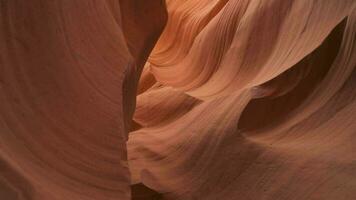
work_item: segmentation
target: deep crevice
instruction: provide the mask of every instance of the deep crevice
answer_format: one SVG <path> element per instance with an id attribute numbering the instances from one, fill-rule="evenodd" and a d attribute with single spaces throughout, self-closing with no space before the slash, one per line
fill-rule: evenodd
<path id="1" fill-rule="evenodd" d="M 238 128 L 247 131 L 257 130 L 274 124 L 284 119 L 289 113 L 298 108 L 298 107 L 314 90 L 319 83 L 321 83 L 328 73 L 338 53 L 340 48 L 347 19 L 345 19 L 337 25 L 319 47 L 294 66 L 277 77 L 258 87 L 258 90 L 269 91 L 269 95 L 253 100 L 247 105 L 242 114 L 238 124 Z"/>

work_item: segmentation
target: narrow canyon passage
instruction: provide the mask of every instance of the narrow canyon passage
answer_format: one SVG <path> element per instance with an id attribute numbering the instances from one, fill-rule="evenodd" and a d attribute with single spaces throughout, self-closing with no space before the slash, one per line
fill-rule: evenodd
<path id="1" fill-rule="evenodd" d="M 89 0 L 0 0 L 0 200 L 247 200 L 356 200 L 356 1 L 350 0 Z"/>

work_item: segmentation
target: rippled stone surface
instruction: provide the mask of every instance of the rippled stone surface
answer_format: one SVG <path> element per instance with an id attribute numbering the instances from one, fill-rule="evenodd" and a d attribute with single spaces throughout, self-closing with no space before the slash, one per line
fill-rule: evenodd
<path id="1" fill-rule="evenodd" d="M 25 199 L 42 200 L 105 200 L 110 199 L 225 200 L 277 200 L 352 200 L 356 198 L 356 4 L 353 0 L 101 0 L 1 0 L 0 8 L 0 199 L 9 200 Z"/>

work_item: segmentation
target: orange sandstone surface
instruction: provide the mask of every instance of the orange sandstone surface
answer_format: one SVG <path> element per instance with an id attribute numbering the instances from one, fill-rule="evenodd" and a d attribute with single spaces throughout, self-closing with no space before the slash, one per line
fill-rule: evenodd
<path id="1" fill-rule="evenodd" d="M 352 0 L 0 0 L 0 200 L 253 200 L 356 200 L 356 1 Z"/>

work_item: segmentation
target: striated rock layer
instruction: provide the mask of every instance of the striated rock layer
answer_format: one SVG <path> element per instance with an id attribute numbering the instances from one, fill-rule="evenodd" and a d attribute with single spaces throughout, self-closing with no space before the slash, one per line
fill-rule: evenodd
<path id="1" fill-rule="evenodd" d="M 135 106 L 136 86 L 145 61 L 164 27 L 167 15 L 164 1 L 152 0 L 148 2 L 129 0 L 92 0 L 88 1 L 76 0 L 31 0 L 6 0 L 0 2 L 0 157 L 0 200 L 18 199 L 49 200 L 79 200 L 130 199 L 130 177 L 128 167 L 126 145 L 129 127 Z"/>
<path id="2" fill-rule="evenodd" d="M 356 22 L 355 1 L 317 0 L 260 0 L 210 1 L 198 0 L 176 1 L 167 1 L 169 17 L 167 26 L 154 49 L 146 65 L 140 88 L 145 91 L 139 94 L 134 119 L 139 125 L 129 136 L 128 148 L 130 169 L 133 183 L 141 182 L 162 194 L 163 199 L 198 200 L 276 199 L 291 200 L 312 199 L 316 200 L 337 199 L 349 200 L 356 199 L 356 142 L 355 138 L 356 118 L 356 38 L 355 34 Z M 151 80 L 153 75 L 157 82 Z"/>
<path id="3" fill-rule="evenodd" d="M 350 0 L 84 0 L 0 0 L 0 200 L 123 200 L 127 199 L 208 200 L 277 200 L 355 200 L 356 194 L 356 1 Z"/>

